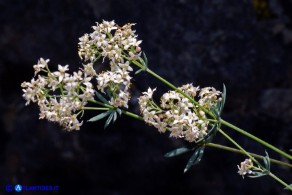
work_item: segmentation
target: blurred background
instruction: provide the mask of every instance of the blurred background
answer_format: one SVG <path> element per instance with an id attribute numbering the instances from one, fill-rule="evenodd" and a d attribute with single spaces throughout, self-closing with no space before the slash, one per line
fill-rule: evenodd
<path id="1" fill-rule="evenodd" d="M 80 131 L 67 132 L 57 125 L 38 119 L 38 109 L 36 105 L 25 107 L 20 86 L 21 82 L 30 80 L 33 76 L 33 66 L 40 57 L 49 58 L 52 66 L 69 64 L 72 71 L 76 71 L 82 63 L 77 54 L 78 38 L 91 31 L 91 26 L 103 20 L 115 20 L 118 24 L 137 23 L 135 27 L 139 38 L 143 40 L 142 49 L 148 56 L 150 68 L 177 86 L 191 82 L 202 87 L 213 86 L 221 90 L 224 82 L 227 88 L 227 100 L 223 118 L 286 151 L 292 148 L 292 60 L 292 0 L 247 0 L 237 1 L 215 0 L 138 0 L 82 0 L 48 0 L 36 1 L 0 0 L 0 20 L 1 24 L 0 51 L 0 194 L 5 194 L 5 184 L 40 185 L 59 185 L 59 192 L 41 192 L 41 194 L 97 194 L 112 195 L 155 194 L 272 194 L 288 194 L 279 183 L 268 177 L 257 179 L 243 178 L 237 174 L 237 164 L 244 160 L 244 156 L 208 147 L 200 164 L 183 175 L 183 170 L 190 155 L 188 154 L 169 159 L 162 157 L 165 153 L 178 147 L 189 146 L 184 140 L 170 139 L 167 134 L 161 134 L 155 129 L 147 126 L 142 122 L 123 116 L 105 131 L 103 127 L 104 121 L 98 123 L 84 124 Z M 142 73 L 133 81 L 134 99 L 150 86 L 159 88 L 158 95 L 167 92 L 168 88 L 149 75 Z M 264 154 L 265 148 L 229 129 L 223 128 L 249 151 Z M 273 164 L 272 171 L 291 184 L 291 170 Z M 233 146 L 219 134 L 214 139 L 215 143 Z M 84 121 L 98 113 L 89 112 L 84 115 Z M 271 157 L 286 160 L 267 149 Z M 131 110 L 139 113 L 134 100 L 131 105 Z M 21 194 L 40 194 L 40 192 L 24 192 Z"/>

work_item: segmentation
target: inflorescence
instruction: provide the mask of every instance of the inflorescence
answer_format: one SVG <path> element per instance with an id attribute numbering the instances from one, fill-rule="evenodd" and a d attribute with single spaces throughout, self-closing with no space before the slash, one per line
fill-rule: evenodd
<path id="1" fill-rule="evenodd" d="M 121 27 L 117 25 L 114 21 L 104 21 L 93 26 L 93 33 L 86 34 L 79 38 L 78 51 L 79 56 L 84 62 L 83 68 L 71 75 L 67 73 L 68 69 L 68 65 L 64 66 L 58 65 L 58 71 L 51 72 L 48 66 L 49 60 L 40 59 L 34 67 L 35 71 L 35 77 L 29 82 L 22 83 L 24 97 L 29 105 L 30 101 L 38 103 L 40 110 L 40 119 L 44 118 L 57 123 L 69 130 L 79 130 L 82 123 L 77 118 L 77 116 L 83 114 L 85 105 L 90 101 L 94 101 L 94 91 L 98 90 L 109 97 L 108 103 L 115 108 L 128 108 L 128 103 L 130 99 L 131 78 L 130 73 L 133 71 L 132 62 L 139 60 L 142 61 L 140 45 L 142 41 L 137 39 L 137 36 L 132 28 L 135 24 L 127 24 Z M 153 93 L 156 89 L 149 88 L 139 99 L 139 103 L 142 116 L 146 123 L 155 127 L 161 132 L 170 131 L 170 136 L 175 138 L 182 137 L 191 142 L 201 139 L 207 134 L 209 122 L 205 112 L 181 94 L 176 91 L 170 91 L 164 94 L 161 98 L 161 103 L 159 106 L 153 101 L 152 97 Z M 221 93 L 212 87 L 201 88 L 195 87 L 191 84 L 186 84 L 179 88 L 183 92 L 198 102 L 200 106 L 208 110 L 212 108 L 220 98 Z M 94 65 L 101 58 L 103 63 L 109 63 L 109 70 L 97 74 L 94 69 Z M 97 85 L 95 89 L 92 82 L 95 78 Z"/>

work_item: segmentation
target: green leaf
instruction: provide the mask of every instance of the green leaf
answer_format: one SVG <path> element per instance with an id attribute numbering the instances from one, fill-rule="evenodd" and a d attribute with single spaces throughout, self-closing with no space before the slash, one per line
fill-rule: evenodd
<path id="1" fill-rule="evenodd" d="M 143 56 L 146 68 L 148 67 L 148 60 L 146 55 L 144 51 L 143 54 Z"/>
<path id="2" fill-rule="evenodd" d="M 210 143 L 217 132 L 217 129 L 218 123 L 214 123 L 216 124 L 213 124 L 212 128 L 209 130 L 208 131 L 207 135 L 206 135 L 201 139 L 195 142 L 198 144 L 201 144 L 202 142 L 209 143 Z"/>
<path id="3" fill-rule="evenodd" d="M 114 111 L 113 116 L 113 123 L 116 121 L 117 117 L 117 113 L 118 112 Z"/>
<path id="4" fill-rule="evenodd" d="M 223 84 L 223 88 L 222 97 L 222 101 L 220 105 L 219 114 L 220 116 L 222 112 L 226 101 L 226 88 L 224 82 Z"/>
<path id="5" fill-rule="evenodd" d="M 289 185 L 289 186 L 290 188 L 287 187 L 283 188 L 286 190 L 292 190 L 290 189 L 291 187 L 292 189 L 292 184 Z"/>
<path id="6" fill-rule="evenodd" d="M 270 159 L 268 154 L 265 150 L 266 155 L 263 159 L 265 167 L 269 172 L 270 170 Z"/>
<path id="7" fill-rule="evenodd" d="M 100 101 L 101 100 L 103 103 L 108 104 L 109 103 L 99 92 L 95 91 L 96 93 L 96 95 Z"/>
<path id="8" fill-rule="evenodd" d="M 211 111 L 215 116 L 218 121 L 219 118 L 219 114 L 216 108 L 216 106 L 215 106 L 211 108 Z"/>
<path id="9" fill-rule="evenodd" d="M 105 90 L 107 95 L 110 97 L 114 96 L 112 94 L 112 93 L 109 88 L 105 88 L 107 89 Z"/>
<path id="10" fill-rule="evenodd" d="M 136 71 L 135 74 L 138 74 L 144 70 L 142 69 L 140 69 Z"/>
<path id="11" fill-rule="evenodd" d="M 204 153 L 204 147 L 199 147 L 197 148 L 196 148 L 194 153 L 189 160 L 184 170 L 184 173 L 188 171 L 191 167 L 192 166 L 198 164 L 201 160 Z"/>
<path id="12" fill-rule="evenodd" d="M 187 152 L 191 151 L 192 150 L 184 147 L 180 147 L 182 148 L 178 148 L 169 152 L 164 155 L 164 157 L 172 157 L 180 155 Z"/>
<path id="13" fill-rule="evenodd" d="M 111 110 L 111 112 L 105 124 L 104 128 L 105 130 L 110 123 L 112 121 L 114 112 Z"/>
<path id="14" fill-rule="evenodd" d="M 94 122 L 104 118 L 109 115 L 111 114 L 111 110 L 109 110 L 96 116 L 91 118 L 91 119 L 88 120 L 88 122 Z"/>
<path id="15" fill-rule="evenodd" d="M 248 175 L 248 177 L 253 178 L 257 178 L 262 177 L 267 175 L 267 172 L 252 172 L 251 174 L 253 175 Z"/>
<path id="16" fill-rule="evenodd" d="M 121 116 L 122 114 L 122 110 L 118 108 L 116 110 L 119 115 Z"/>
<path id="17" fill-rule="evenodd" d="M 83 111 L 82 109 L 80 118 L 82 118 L 84 114 L 84 109 Z"/>

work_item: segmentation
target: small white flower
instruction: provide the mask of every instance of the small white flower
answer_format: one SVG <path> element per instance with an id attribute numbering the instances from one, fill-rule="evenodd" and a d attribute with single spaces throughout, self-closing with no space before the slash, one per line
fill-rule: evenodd
<path id="1" fill-rule="evenodd" d="M 48 64 L 47 63 L 51 60 L 47 59 L 45 60 L 42 58 L 40 58 L 37 64 L 33 66 L 33 67 L 35 71 L 35 75 L 39 72 L 46 67 L 47 67 Z"/>
<path id="2" fill-rule="evenodd" d="M 59 65 L 58 64 L 58 69 L 60 73 L 64 73 L 69 70 L 68 65 L 63 66 Z"/>
<path id="3" fill-rule="evenodd" d="M 142 94 L 146 96 L 148 99 L 151 99 L 153 95 L 154 91 L 156 91 L 156 88 L 152 89 L 149 87 L 147 91 L 148 92 L 142 92 Z"/>
<path id="4" fill-rule="evenodd" d="M 124 71 L 133 71 L 133 68 L 129 65 L 129 61 L 124 62 L 126 63 L 118 63 L 119 67 Z"/>
<path id="5" fill-rule="evenodd" d="M 253 163 L 251 159 L 245 159 L 245 161 L 241 162 L 239 167 L 239 165 L 237 165 L 237 166 L 239 170 L 238 169 L 238 174 L 242 176 L 244 179 L 244 177 L 246 174 L 250 174 L 252 173 Z"/>

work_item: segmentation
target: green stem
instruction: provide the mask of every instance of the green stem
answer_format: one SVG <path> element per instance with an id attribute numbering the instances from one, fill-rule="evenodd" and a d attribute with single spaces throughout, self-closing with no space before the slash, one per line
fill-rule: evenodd
<path id="1" fill-rule="evenodd" d="M 83 107 L 82 110 L 109 110 L 109 108 L 105 108 L 93 107 Z"/>
<path id="2" fill-rule="evenodd" d="M 260 143 L 269 148 L 282 155 L 291 160 L 292 160 L 292 156 L 281 150 L 268 143 L 253 135 L 241 129 L 222 119 L 220 119 L 221 124 L 223 124 L 231 128 L 248 137 Z M 197 106 L 210 116 L 215 119 L 215 116 L 210 111 L 203 107 L 191 97 L 186 94 L 181 90 L 154 72 L 147 68 L 145 71 L 147 72 L 164 83 L 171 88 L 175 90 L 181 94 L 185 97 L 189 99 L 193 104 Z M 144 67 L 143 65 L 136 61 L 133 61 L 131 62 L 140 68 L 143 69 Z M 129 58 L 125 57 L 127 60 L 131 60 Z"/>
<path id="3" fill-rule="evenodd" d="M 268 175 L 270 176 L 283 185 L 289 190 L 292 191 L 292 187 L 279 178 L 275 175 L 273 173 L 269 172 Z"/>
<path id="4" fill-rule="evenodd" d="M 186 94 L 181 90 L 179 89 L 175 86 L 169 82 L 165 79 L 160 76 L 148 68 L 144 70 L 165 84 L 179 93 L 188 99 L 195 105 L 199 107 L 202 110 L 213 118 L 215 118 L 215 116 L 208 110 L 202 106 L 190 96 Z M 137 66 L 142 69 L 144 69 L 144 66 L 138 62 L 136 61 L 130 61 Z M 129 58 L 125 57 L 127 60 L 131 60 Z"/>
<path id="5" fill-rule="evenodd" d="M 232 143 L 239 149 L 254 162 L 261 168 L 264 170 L 268 171 L 268 175 L 270 176 L 283 185 L 289 189 L 292 190 L 292 186 L 291 188 L 289 185 L 279 178 L 272 173 L 271 174 L 270 170 L 266 170 L 265 167 L 264 167 L 250 154 L 244 149 L 234 140 L 222 130 L 219 127 L 218 131 Z"/>
<path id="6" fill-rule="evenodd" d="M 236 153 L 245 154 L 243 151 L 233 148 L 212 143 L 209 143 L 205 145 L 211 147 L 212 147 L 228 151 Z M 84 107 L 83 110 L 107 110 L 114 109 L 114 107 L 110 105 L 106 104 L 103 103 L 95 100 L 92 100 L 90 101 L 99 105 L 104 106 L 103 108 L 89 107 Z M 144 121 L 144 120 L 142 117 L 135 114 L 131 112 L 126 111 L 121 109 L 123 114 L 124 114 L 133 118 Z M 273 159 L 270 159 L 273 163 L 285 166 L 292 168 L 292 165 L 284 162 Z M 248 153 L 252 156 L 256 158 L 263 159 L 263 156 L 252 153 Z"/>
<path id="7" fill-rule="evenodd" d="M 282 155 L 283 156 L 287 157 L 288 159 L 292 160 L 292 156 L 281 150 L 268 143 L 263 140 L 262 140 L 259 138 L 247 132 L 242 129 L 237 127 L 226 121 L 222 119 L 220 120 L 221 124 L 222 124 L 233 129 L 234 130 L 248 137 L 269 148 Z"/>
<path id="8" fill-rule="evenodd" d="M 234 148 L 221 145 L 212 143 L 209 143 L 204 146 L 206 146 L 215 148 L 224 150 L 232 152 L 241 154 L 245 154 L 244 152 L 238 149 L 236 149 Z M 284 166 L 291 168 L 292 168 L 292 164 L 287 163 L 274 159 L 270 158 L 270 161 L 273 163 Z M 265 157 L 257 154 L 256 154 L 248 152 L 250 155 L 254 157 L 259 159 L 263 159 Z"/>
<path id="9" fill-rule="evenodd" d="M 262 167 L 259 162 L 244 149 L 234 140 L 222 130 L 219 128 L 218 127 L 218 131 L 232 143 L 247 156 L 258 165 L 261 167 Z"/>
<path id="10" fill-rule="evenodd" d="M 144 120 L 143 118 L 138 115 L 135 114 L 131 112 L 126 111 L 121 109 L 122 113 L 133 118 L 140 120 Z M 95 103 L 102 106 L 106 107 L 107 110 L 111 109 L 113 109 L 111 110 L 118 109 L 114 107 L 114 106 L 107 104 L 94 100 L 90 100 L 90 102 Z"/>

